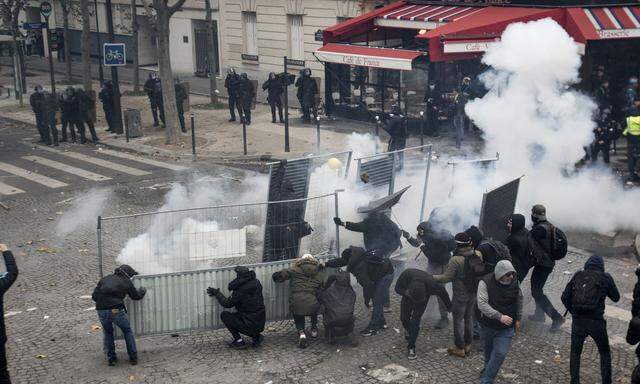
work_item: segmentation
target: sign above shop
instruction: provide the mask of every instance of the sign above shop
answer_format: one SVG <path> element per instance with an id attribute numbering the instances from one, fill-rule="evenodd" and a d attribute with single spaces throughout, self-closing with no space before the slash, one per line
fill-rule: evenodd
<path id="1" fill-rule="evenodd" d="M 467 6 L 476 4 L 479 5 L 518 5 L 537 6 L 560 7 L 578 7 L 599 6 L 610 5 L 633 4 L 637 4 L 638 0 L 464 0 L 441 0 L 437 1 L 433 0 L 412 0 L 411 3 L 416 4 L 447 5 L 458 5 Z"/>
<path id="2" fill-rule="evenodd" d="M 322 29 L 318 29 L 315 33 L 314 38 L 315 36 L 315 41 L 322 42 L 323 42 L 323 31 Z"/>
<path id="3" fill-rule="evenodd" d="M 491 45 L 495 44 L 496 40 L 478 40 L 474 41 L 444 41 L 443 53 L 466 53 L 485 52 Z"/>
<path id="4" fill-rule="evenodd" d="M 305 61 L 303 60 L 298 60 L 286 58 L 287 65 L 293 66 L 304 67 L 305 65 Z"/>
<path id="5" fill-rule="evenodd" d="M 255 61 L 255 62 L 259 61 L 259 57 L 258 55 L 242 54 L 241 57 L 243 61 Z"/>
<path id="6" fill-rule="evenodd" d="M 327 44 L 314 53 L 317 59 L 321 61 L 348 65 L 411 71 L 413 68 L 413 60 L 422 55 L 422 52 L 405 50 L 398 50 L 383 48 L 348 45 L 336 44 Z"/>

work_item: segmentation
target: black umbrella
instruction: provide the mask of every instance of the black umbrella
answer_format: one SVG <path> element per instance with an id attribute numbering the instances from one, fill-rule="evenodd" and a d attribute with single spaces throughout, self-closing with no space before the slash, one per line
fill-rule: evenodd
<path id="1" fill-rule="evenodd" d="M 357 209 L 357 213 L 369 213 L 379 211 L 383 211 L 389 209 L 399 202 L 401 196 L 412 186 L 407 186 L 401 190 L 385 197 L 376 200 L 370 201 L 368 205 Z"/>

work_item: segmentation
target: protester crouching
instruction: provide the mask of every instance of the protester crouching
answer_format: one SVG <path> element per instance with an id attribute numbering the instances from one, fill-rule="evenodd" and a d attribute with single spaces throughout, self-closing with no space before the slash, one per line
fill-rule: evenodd
<path id="1" fill-rule="evenodd" d="M 341 342 L 347 343 L 354 347 L 358 345 L 354 331 L 354 325 L 355 321 L 354 312 L 355 308 L 356 294 L 351 286 L 349 273 L 342 271 L 338 271 L 335 276 L 328 277 L 326 284 L 318 293 L 318 299 L 323 309 L 323 323 L 325 331 L 325 337 L 330 344 L 335 344 Z"/>

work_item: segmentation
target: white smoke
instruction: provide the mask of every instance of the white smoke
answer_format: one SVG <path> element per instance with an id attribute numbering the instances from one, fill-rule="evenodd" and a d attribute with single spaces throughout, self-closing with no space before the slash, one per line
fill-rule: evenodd
<path id="1" fill-rule="evenodd" d="M 63 213 L 56 225 L 56 233 L 60 239 L 83 228 L 91 227 L 95 228 L 97 218 L 104 210 L 107 206 L 112 193 L 111 189 L 106 188 L 104 189 L 92 189 L 76 197 L 72 200 L 74 204 L 72 208 Z"/>

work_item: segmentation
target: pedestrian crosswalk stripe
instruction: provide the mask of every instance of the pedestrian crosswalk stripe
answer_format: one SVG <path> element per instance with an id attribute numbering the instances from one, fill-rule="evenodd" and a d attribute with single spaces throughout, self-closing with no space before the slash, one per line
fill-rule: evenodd
<path id="1" fill-rule="evenodd" d="M 103 149 L 98 152 L 104 154 L 111 156 L 117 157 L 151 165 L 176 171 L 182 171 L 188 168 L 183 166 L 158 161 L 137 156 L 129 153 L 123 152 L 114 151 L 114 150 Z"/>
<path id="2" fill-rule="evenodd" d="M 48 147 L 42 146 L 38 148 L 40 149 L 86 162 L 102 167 L 107 168 L 120 172 L 128 174 L 135 176 L 140 176 L 149 175 L 152 173 L 145 171 L 123 165 L 89 156 L 81 153 L 69 151 L 61 151 Z"/>
<path id="3" fill-rule="evenodd" d="M 46 186 L 50 188 L 58 188 L 67 186 L 67 184 L 51 178 L 35 173 L 26 170 L 6 163 L 0 162 L 0 170 L 9 173 Z"/>
<path id="4" fill-rule="evenodd" d="M 95 181 L 99 181 L 110 180 L 111 178 L 79 168 L 38 156 L 24 156 L 23 159 L 29 160 L 61 171 L 70 173 L 89 180 Z"/>
<path id="5" fill-rule="evenodd" d="M 10 195 L 24 193 L 24 191 L 20 189 L 1 182 L 0 183 L 0 195 Z"/>

